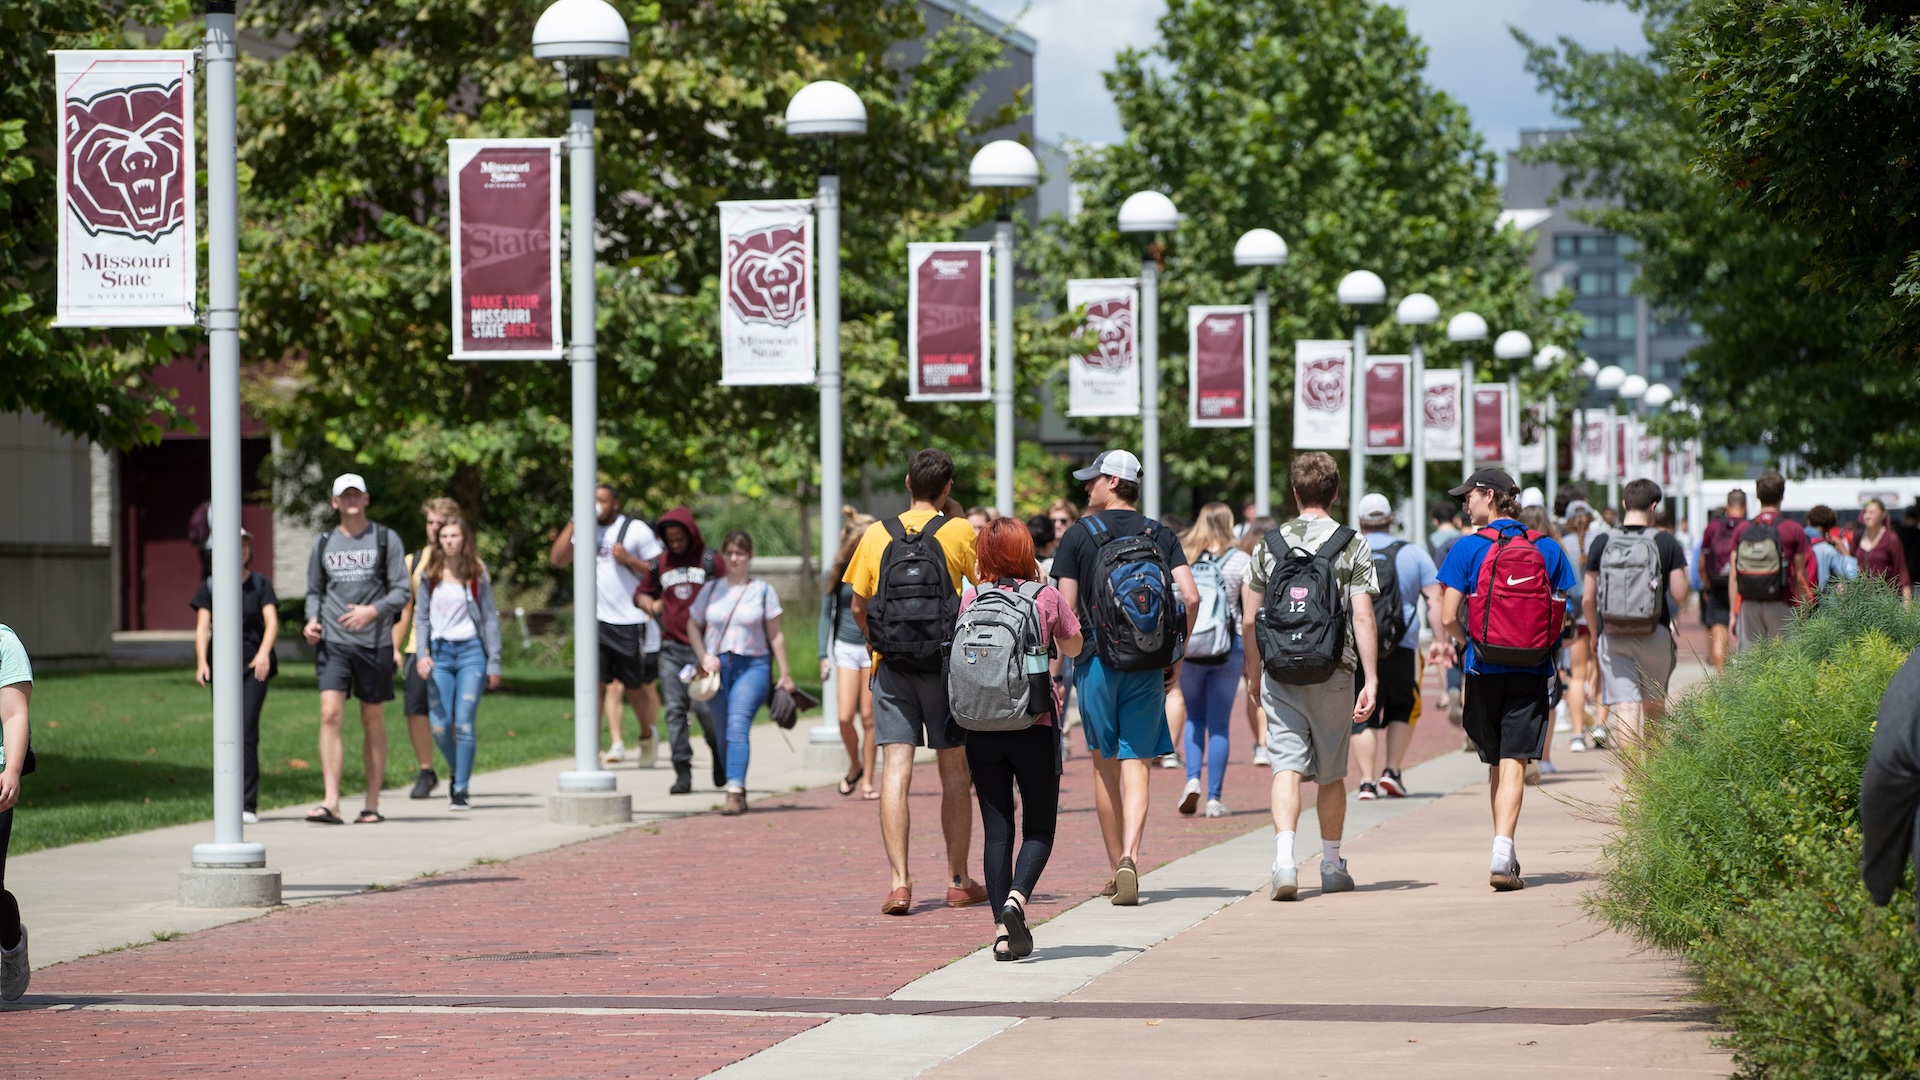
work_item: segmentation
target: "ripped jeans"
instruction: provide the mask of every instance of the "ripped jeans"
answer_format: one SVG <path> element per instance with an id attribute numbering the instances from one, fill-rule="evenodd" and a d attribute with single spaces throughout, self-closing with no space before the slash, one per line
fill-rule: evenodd
<path id="1" fill-rule="evenodd" d="M 462 641 L 436 639 L 431 642 L 433 697 L 430 714 L 432 736 L 452 772 L 451 788 L 457 791 L 467 791 L 475 754 L 475 720 L 486 677 L 486 658 L 481 641 L 476 638 Z"/>

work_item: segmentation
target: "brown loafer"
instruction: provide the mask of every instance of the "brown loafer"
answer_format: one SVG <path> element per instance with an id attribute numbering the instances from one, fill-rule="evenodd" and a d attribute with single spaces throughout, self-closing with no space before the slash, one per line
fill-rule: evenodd
<path id="1" fill-rule="evenodd" d="M 950 907 L 957 908 L 983 904 L 987 899 L 987 890 L 983 884 L 976 883 L 965 888 L 948 887 L 946 891 L 946 904 Z"/>
<path id="2" fill-rule="evenodd" d="M 1111 877 L 1106 883 L 1099 895 L 1104 898 L 1108 898 L 1112 897 L 1116 894 L 1117 888 L 1116 881 Z"/>
<path id="3" fill-rule="evenodd" d="M 896 888 L 889 893 L 881 909 L 883 915 L 904 916 L 909 914 L 912 906 L 911 887 Z"/>
<path id="4" fill-rule="evenodd" d="M 743 792 L 729 791 L 726 795 L 725 803 L 721 811 L 722 816 L 736 816 L 744 813 L 748 806 Z"/>

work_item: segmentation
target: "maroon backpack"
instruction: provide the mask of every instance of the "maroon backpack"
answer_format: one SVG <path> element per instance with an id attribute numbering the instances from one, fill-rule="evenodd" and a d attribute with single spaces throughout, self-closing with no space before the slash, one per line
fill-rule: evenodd
<path id="1" fill-rule="evenodd" d="M 1535 543 L 1546 538 L 1538 532 L 1518 526 L 1487 526 L 1476 533 L 1492 545 L 1481 560 L 1474 592 L 1467 597 L 1467 630 L 1477 660 L 1508 666 L 1534 667 L 1549 661 L 1561 637 L 1566 607 L 1565 598 L 1555 596 L 1544 557 Z"/>

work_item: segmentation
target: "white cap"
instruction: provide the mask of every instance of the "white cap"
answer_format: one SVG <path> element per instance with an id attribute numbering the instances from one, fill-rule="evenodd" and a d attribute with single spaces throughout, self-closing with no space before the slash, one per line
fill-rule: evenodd
<path id="1" fill-rule="evenodd" d="M 1129 451 L 1121 450 L 1104 451 L 1087 467 L 1073 473 L 1075 479 L 1083 481 L 1091 480 L 1100 475 L 1112 476 L 1124 481 L 1138 482 L 1142 474 L 1142 466 L 1138 458 Z"/>
<path id="2" fill-rule="evenodd" d="M 1521 508 L 1537 507 L 1544 508 L 1546 504 L 1542 490 L 1537 487 L 1529 486 L 1522 491 L 1520 498 L 1520 504 Z"/>
<path id="3" fill-rule="evenodd" d="M 356 473 L 346 473 L 338 476 L 332 484 L 332 495 L 337 497 L 347 490 L 356 489 L 364 493 L 368 490 L 367 485 L 362 476 Z"/>
<path id="4" fill-rule="evenodd" d="M 1358 503 L 1358 518 L 1363 524 L 1384 524 L 1390 522 L 1392 517 L 1391 503 L 1384 494 L 1373 492 L 1364 495 Z"/>

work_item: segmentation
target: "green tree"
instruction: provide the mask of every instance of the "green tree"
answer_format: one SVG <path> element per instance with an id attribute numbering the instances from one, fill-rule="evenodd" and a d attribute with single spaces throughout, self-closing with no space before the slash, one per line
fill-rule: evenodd
<path id="1" fill-rule="evenodd" d="M 1392 300 L 1419 290 L 1437 297 L 1446 313 L 1475 309 L 1495 330 L 1524 329 L 1540 345 L 1577 337 L 1562 300 L 1536 298 L 1527 261 L 1530 240 L 1494 227 L 1502 205 L 1493 160 L 1462 106 L 1424 80 L 1425 48 L 1407 29 L 1401 9 L 1364 0 L 1263 0 L 1237 4 L 1203 0 L 1171 0 L 1154 50 L 1124 52 L 1107 78 L 1126 135 L 1121 144 L 1079 152 L 1073 166 L 1085 209 L 1042 248 L 1043 296 L 1064 297 L 1067 277 L 1133 276 L 1141 263 L 1142 247 L 1117 231 L 1115 212 L 1129 192 L 1150 188 L 1167 192 L 1188 217 L 1167 241 L 1160 310 L 1162 451 L 1170 478 L 1204 496 L 1246 492 L 1250 482 L 1250 440 L 1243 430 L 1187 427 L 1186 306 L 1249 301 L 1253 280 L 1232 264 L 1233 243 L 1245 229 L 1271 227 L 1290 244 L 1290 263 L 1272 281 L 1276 457 L 1290 454 L 1292 339 L 1348 337 L 1351 314 L 1335 300 L 1336 284 L 1347 271 L 1370 268 L 1386 280 Z M 1411 342 L 1388 306 L 1369 314 L 1373 352 L 1404 352 Z M 1137 446 L 1140 424 L 1132 419 L 1081 423 L 1089 432 Z M 1405 464 L 1379 461 L 1375 482 L 1400 491 Z M 1462 354 L 1430 333 L 1429 361 L 1447 367 Z M 1489 371 L 1490 350 L 1480 345 L 1481 371 Z"/>

